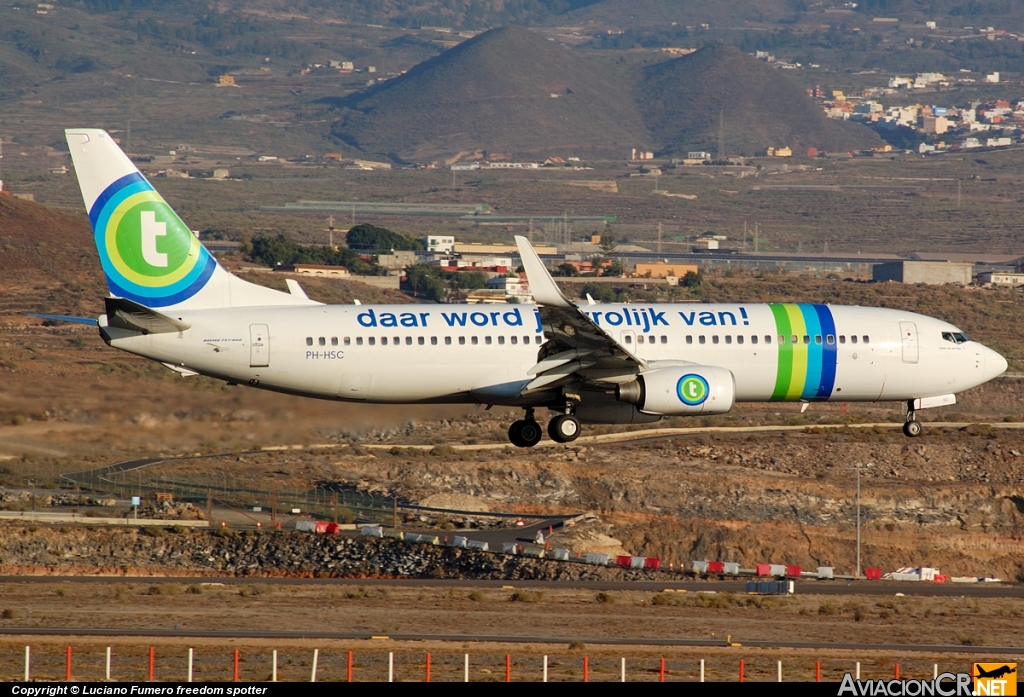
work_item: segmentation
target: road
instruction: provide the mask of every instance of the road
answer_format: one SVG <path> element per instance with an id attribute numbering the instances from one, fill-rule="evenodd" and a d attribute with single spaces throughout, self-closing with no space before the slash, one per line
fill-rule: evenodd
<path id="1" fill-rule="evenodd" d="M 602 580 L 566 581 L 542 580 L 409 579 L 381 579 L 185 576 L 181 577 L 147 576 L 25 576 L 0 576 L 0 585 L 12 583 L 166 583 L 198 584 L 205 583 L 223 584 L 324 585 L 381 587 L 562 589 L 569 590 L 662 592 L 667 590 L 693 592 L 746 593 L 746 580 L 703 581 L 683 580 L 634 581 Z M 921 597 L 1024 598 L 1024 587 L 1020 584 L 996 583 L 957 584 L 947 583 L 881 581 L 860 581 L 856 582 L 803 580 L 794 582 L 796 594 L 848 596 L 894 596 L 898 593 Z"/>

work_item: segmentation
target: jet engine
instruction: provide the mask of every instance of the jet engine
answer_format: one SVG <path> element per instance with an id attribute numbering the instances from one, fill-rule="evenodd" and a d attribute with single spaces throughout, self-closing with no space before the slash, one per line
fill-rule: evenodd
<path id="1" fill-rule="evenodd" d="M 616 390 L 616 398 L 620 401 L 636 405 L 641 412 L 669 416 L 680 416 L 704 414 L 720 414 L 729 412 L 734 404 L 736 392 L 734 375 L 728 369 L 712 366 L 687 365 L 657 369 L 639 374 L 636 380 L 619 385 Z"/>

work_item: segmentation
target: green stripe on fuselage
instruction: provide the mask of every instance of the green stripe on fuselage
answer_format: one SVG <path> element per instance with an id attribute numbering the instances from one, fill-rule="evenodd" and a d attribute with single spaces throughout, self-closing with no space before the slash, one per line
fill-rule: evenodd
<path id="1" fill-rule="evenodd" d="M 788 401 L 798 399 L 802 396 L 807 376 L 809 346 L 803 343 L 803 338 L 807 331 L 801 306 L 788 304 L 784 306 L 790 321 L 791 335 L 787 336 L 787 340 L 791 346 L 792 364 L 791 380 L 785 397 Z M 797 343 L 792 342 L 793 335 L 797 337 Z"/>
<path id="2" fill-rule="evenodd" d="M 793 348 L 789 340 L 791 334 L 789 317 L 784 305 L 776 304 L 769 304 L 776 323 L 777 334 L 776 338 L 784 337 L 783 341 L 777 343 L 778 353 L 777 380 L 771 398 L 773 400 L 782 400 L 786 398 L 792 378 L 793 358 Z"/>

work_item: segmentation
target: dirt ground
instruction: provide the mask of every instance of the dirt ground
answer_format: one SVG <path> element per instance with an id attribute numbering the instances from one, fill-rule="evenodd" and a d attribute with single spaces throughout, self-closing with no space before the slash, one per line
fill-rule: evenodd
<path id="1" fill-rule="evenodd" d="M 313 631 L 352 631 L 383 635 L 405 633 L 627 638 L 731 638 L 732 642 L 779 639 L 807 641 L 985 646 L 1024 646 L 1024 599 L 832 596 L 763 597 L 731 594 L 622 592 L 599 593 L 573 590 L 517 591 L 513 589 L 438 588 L 253 584 L 220 586 L 114 581 L 109 583 L 7 582 L 0 585 L 1 627 L 121 628 Z M 964 656 L 906 651 L 866 652 L 733 648 L 726 649 L 558 644 L 546 646 L 437 642 L 254 640 L 6 637 L 0 641 L 0 677 L 11 679 L 22 670 L 24 643 L 34 645 L 36 676 L 62 676 L 65 646 L 75 646 L 75 671 L 82 679 L 102 677 L 102 647 L 114 644 L 118 675 L 143 677 L 145 647 L 157 645 L 158 675 L 168 678 L 182 671 L 185 646 L 198 647 L 197 679 L 228 679 L 233 648 L 243 651 L 245 679 L 266 679 L 268 652 L 277 647 L 283 678 L 299 679 L 308 674 L 311 648 L 320 647 L 322 679 L 343 679 L 345 651 L 357 652 L 358 679 L 380 679 L 387 652 L 396 651 L 399 679 L 421 679 L 425 651 L 431 651 L 435 679 L 457 679 L 465 651 L 473 655 L 474 679 L 503 679 L 504 653 L 516 657 L 515 676 L 535 679 L 541 654 L 553 656 L 553 679 L 580 680 L 582 655 L 591 655 L 596 679 L 616 679 L 619 656 L 627 657 L 631 679 L 657 679 L 658 657 L 666 656 L 671 679 L 695 679 L 699 659 L 705 657 L 708 680 L 732 680 L 743 657 L 749 679 L 775 679 L 775 660 L 784 660 L 787 677 L 812 680 L 814 660 L 823 660 L 823 678 L 836 680 L 859 659 L 867 674 L 881 677 L 891 674 L 894 662 L 900 662 L 903 673 L 927 677 L 936 661 L 942 670 L 969 662 Z"/>

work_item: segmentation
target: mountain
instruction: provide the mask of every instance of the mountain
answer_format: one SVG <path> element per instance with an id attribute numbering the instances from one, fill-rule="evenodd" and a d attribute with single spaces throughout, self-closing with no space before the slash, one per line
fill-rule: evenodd
<path id="1" fill-rule="evenodd" d="M 486 32 L 414 67 L 403 75 L 336 102 L 345 110 L 332 131 L 338 138 L 368 154 L 386 155 L 402 160 L 424 161 L 480 150 L 512 156 L 572 155 L 622 158 L 632 146 L 648 143 L 650 139 L 626 83 L 599 65 L 524 28 L 509 25 Z"/>
<path id="2" fill-rule="evenodd" d="M 713 44 L 689 55 L 645 68 L 642 80 L 637 88 L 638 102 L 654 140 L 660 143 L 663 154 L 676 154 L 697 150 L 718 153 L 720 121 L 724 132 L 725 154 L 754 155 L 770 147 L 790 146 L 795 153 L 811 147 L 830 152 L 864 149 L 882 142 L 868 127 L 827 118 L 806 93 L 805 89 L 776 69 L 728 44 Z"/>

